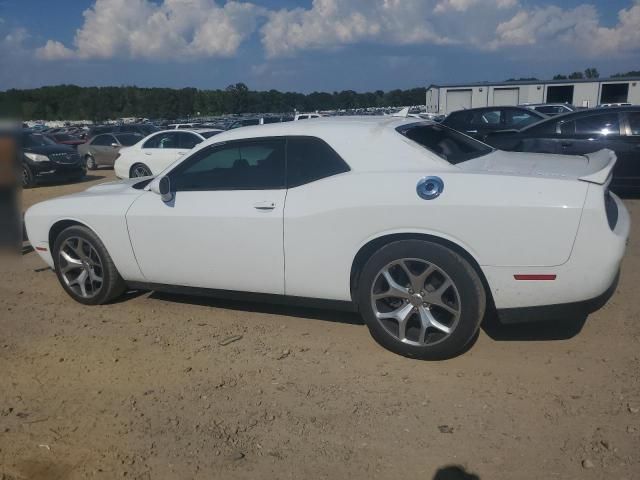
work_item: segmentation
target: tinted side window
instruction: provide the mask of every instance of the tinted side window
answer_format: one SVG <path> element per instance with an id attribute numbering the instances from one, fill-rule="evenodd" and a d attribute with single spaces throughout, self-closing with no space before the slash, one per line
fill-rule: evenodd
<path id="1" fill-rule="evenodd" d="M 198 144 L 202 142 L 202 141 L 199 137 L 191 133 L 181 132 L 177 134 L 178 138 L 178 142 L 179 148 L 184 149 L 190 149 L 194 148 Z"/>
<path id="2" fill-rule="evenodd" d="M 496 126 L 500 125 L 503 121 L 502 114 L 502 110 L 498 109 L 494 110 L 488 110 L 480 111 L 476 112 L 472 121 L 473 125 L 484 126 Z"/>
<path id="3" fill-rule="evenodd" d="M 112 141 L 112 137 L 109 135 L 99 135 L 93 140 L 91 144 L 97 146 L 106 146 L 111 145 Z"/>
<path id="4" fill-rule="evenodd" d="M 592 115 L 577 119 L 573 121 L 562 124 L 561 128 L 562 134 L 593 135 L 620 135 L 620 127 L 618 113 L 608 113 L 610 114 Z"/>
<path id="5" fill-rule="evenodd" d="M 534 125 L 530 128 L 526 129 L 526 133 L 530 135 L 555 135 L 557 132 L 557 127 L 558 121 L 544 121 L 544 122 Z"/>
<path id="6" fill-rule="evenodd" d="M 290 137 L 287 141 L 287 184 L 288 188 L 292 188 L 319 180 L 328 177 L 350 171 L 350 169 L 340 156 L 328 145 L 323 141 L 317 138 L 311 137 Z"/>
<path id="7" fill-rule="evenodd" d="M 640 135 L 640 112 L 634 112 L 628 114 L 628 119 L 631 130 L 631 135 Z"/>
<path id="8" fill-rule="evenodd" d="M 523 110 L 506 110 L 506 123 L 508 127 L 520 129 L 526 126 L 534 123 L 540 120 L 539 116 Z"/>
<path id="9" fill-rule="evenodd" d="M 463 111 L 459 111 L 452 113 L 447 117 L 443 123 L 453 126 L 458 126 L 467 124 L 471 121 L 472 113 Z"/>
<path id="10" fill-rule="evenodd" d="M 171 182 L 176 191 L 242 190 L 271 190 L 284 188 L 285 182 L 285 141 L 281 139 L 248 140 L 208 147 L 197 152 L 184 162 L 171 173 Z"/>
<path id="11" fill-rule="evenodd" d="M 149 139 L 144 143 L 142 148 L 155 148 L 174 149 L 179 148 L 177 133 L 171 132 L 164 132 L 166 133 L 161 133 Z"/>

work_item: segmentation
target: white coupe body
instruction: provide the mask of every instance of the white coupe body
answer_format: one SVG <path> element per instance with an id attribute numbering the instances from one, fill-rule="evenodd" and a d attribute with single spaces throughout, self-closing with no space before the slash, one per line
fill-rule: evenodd
<path id="1" fill-rule="evenodd" d="M 29 209 L 25 218 L 29 240 L 45 262 L 54 268 L 53 240 L 63 227 L 75 224 L 86 226 L 100 238 L 124 281 L 135 284 L 170 285 L 353 302 L 354 274 L 363 255 L 374 246 L 405 238 L 429 240 L 456 251 L 478 270 L 489 296 L 499 311 L 580 302 L 601 296 L 616 280 L 631 224 L 623 203 L 606 189 L 616 158 L 610 150 L 580 157 L 486 151 L 483 155 L 453 164 L 402 133 L 414 127 L 445 129 L 416 119 L 384 118 L 334 118 L 251 127 L 221 133 L 197 146 L 188 157 L 167 168 L 143 188 L 133 188 L 140 179 L 98 185 L 82 193 L 46 201 Z M 287 188 L 175 190 L 167 202 L 159 196 L 161 178 L 177 175 L 181 165 L 201 152 L 244 141 L 311 137 L 324 141 L 348 164 L 348 171 Z M 426 177 L 436 177 L 443 187 L 434 198 L 419 196 L 416 186 Z"/>
<path id="2" fill-rule="evenodd" d="M 114 164 L 114 169 L 116 176 L 122 179 L 132 178 L 136 176 L 155 175 L 162 171 L 177 160 L 181 158 L 197 145 L 223 131 L 218 129 L 185 130 L 176 128 L 174 129 L 156 132 L 146 137 L 136 144 L 130 147 L 122 148 Z"/>

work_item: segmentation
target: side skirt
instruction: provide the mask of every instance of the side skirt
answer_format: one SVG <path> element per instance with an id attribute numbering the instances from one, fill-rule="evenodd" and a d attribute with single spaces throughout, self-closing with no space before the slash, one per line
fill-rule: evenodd
<path id="1" fill-rule="evenodd" d="M 189 296 L 204 297 L 235 301 L 245 301 L 255 303 L 263 303 L 324 309 L 357 312 L 358 308 L 354 302 L 279 295 L 250 292 L 244 292 L 203 288 L 139 282 L 127 282 L 128 288 L 134 290 L 142 290 Z"/>

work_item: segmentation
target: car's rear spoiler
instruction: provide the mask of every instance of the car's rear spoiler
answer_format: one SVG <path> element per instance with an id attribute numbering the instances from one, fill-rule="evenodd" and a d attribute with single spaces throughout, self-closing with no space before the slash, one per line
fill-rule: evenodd
<path id="1" fill-rule="evenodd" d="M 604 149 L 590 154 L 583 155 L 588 159 L 589 164 L 588 166 L 590 173 L 586 175 L 579 177 L 579 180 L 600 185 L 606 184 L 612 174 L 612 171 L 617 161 L 616 153 L 608 149 Z"/>

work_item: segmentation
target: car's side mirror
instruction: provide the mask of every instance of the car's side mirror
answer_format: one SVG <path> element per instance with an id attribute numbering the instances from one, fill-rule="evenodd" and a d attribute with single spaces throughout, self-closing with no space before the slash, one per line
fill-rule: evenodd
<path id="1" fill-rule="evenodd" d="M 171 190 L 170 178 L 167 176 L 163 176 L 160 180 L 158 186 L 159 192 L 163 201 L 166 202 L 170 202 L 173 198 L 173 194 Z"/>
<path id="2" fill-rule="evenodd" d="M 170 202 L 173 198 L 173 194 L 171 188 L 170 180 L 168 176 L 164 176 L 157 180 L 157 179 L 151 183 L 150 188 L 151 191 L 161 196 L 162 200 L 165 202 Z"/>

